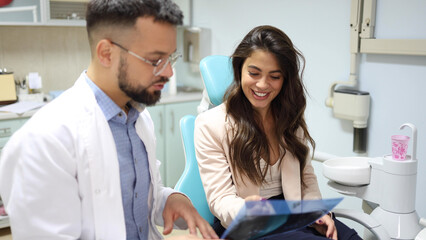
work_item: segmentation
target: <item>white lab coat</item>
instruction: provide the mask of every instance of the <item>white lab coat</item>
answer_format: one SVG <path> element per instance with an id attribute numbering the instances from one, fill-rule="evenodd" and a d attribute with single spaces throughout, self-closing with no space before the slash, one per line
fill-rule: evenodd
<path id="1" fill-rule="evenodd" d="M 97 103 L 93 93 L 82 74 L 73 87 L 66 91 L 53 101 L 42 108 L 19 130 L 11 138 L 2 152 L 0 166 L 0 192 L 9 216 L 14 240 L 25 239 L 105 239 L 118 240 L 126 238 L 125 225 L 121 194 L 118 159 L 114 140 L 107 121 Z M 153 122 L 146 108 L 140 115 L 136 123 L 136 130 L 145 145 L 148 156 L 151 179 L 149 200 L 150 214 L 150 224 L 149 239 L 163 239 L 155 225 L 163 225 L 162 214 L 166 199 L 174 190 L 163 187 L 158 170 L 159 164 L 155 155 L 155 139 Z"/>

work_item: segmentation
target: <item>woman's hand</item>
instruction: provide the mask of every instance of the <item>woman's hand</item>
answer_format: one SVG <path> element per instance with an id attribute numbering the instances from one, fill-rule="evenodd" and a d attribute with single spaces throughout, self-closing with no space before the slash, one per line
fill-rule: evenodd
<path id="1" fill-rule="evenodd" d="M 335 226 L 334 221 L 330 216 L 326 214 L 315 222 L 312 226 L 321 234 L 327 237 L 327 238 L 337 240 L 337 231 Z"/>

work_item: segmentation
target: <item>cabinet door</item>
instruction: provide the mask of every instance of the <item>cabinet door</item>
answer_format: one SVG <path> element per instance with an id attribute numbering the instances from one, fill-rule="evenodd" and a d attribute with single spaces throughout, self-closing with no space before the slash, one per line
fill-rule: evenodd
<path id="1" fill-rule="evenodd" d="M 25 117 L 26 118 L 20 118 L 10 119 L 0 120 L 0 156 L 2 150 L 6 144 L 7 142 L 13 134 L 15 132 L 21 127 L 22 127 L 29 118 Z M 10 225 L 8 216 L 0 216 L 0 229 L 2 228 L 9 227 Z M 0 197 L 0 201 L 1 203 L 1 199 Z"/>
<path id="2" fill-rule="evenodd" d="M 0 150 L 1 150 L 12 135 L 15 132 L 23 125 L 25 124 L 25 122 L 30 118 L 15 118 L 17 119 L 12 119 L 0 120 Z"/>
<path id="3" fill-rule="evenodd" d="M 179 124 L 180 119 L 184 116 L 188 114 L 197 115 L 197 106 L 199 105 L 199 101 L 194 101 L 192 102 L 186 102 L 170 104 L 165 104 L 165 112 L 166 116 L 165 120 L 166 134 L 165 155 L 167 160 L 166 169 L 167 180 L 166 185 L 173 188 L 179 179 L 184 169 L 185 163 L 185 158 L 184 153 Z"/>
<path id="4" fill-rule="evenodd" d="M 165 157 L 165 150 L 164 152 L 165 146 L 165 122 L 164 124 L 165 110 L 164 105 L 157 105 L 159 106 L 148 107 L 148 111 L 150 112 L 152 120 L 153 120 L 154 124 L 156 139 L 156 155 L 157 159 L 161 161 L 160 170 L 160 172 L 163 184 L 166 185 L 167 179 L 167 177 L 165 171 L 166 160 Z"/>
<path id="5" fill-rule="evenodd" d="M 15 119 L 10 119 L 0 120 L 0 138 L 5 138 L 9 139 L 10 136 L 14 133 L 21 127 L 22 127 L 29 118 L 13 118 Z"/>
<path id="6" fill-rule="evenodd" d="M 85 15 L 87 7 L 89 0 L 49 0 L 48 8 L 47 10 L 49 23 L 61 25 L 78 25 L 85 26 Z"/>
<path id="7" fill-rule="evenodd" d="M 0 155 L 1 153 L 1 152 L 4 147 L 9 139 L 9 137 L 5 138 L 0 138 Z"/>
<path id="8" fill-rule="evenodd" d="M 17 1 L 12 1 L 10 4 L 0 8 L 0 23 L 40 23 L 42 16 L 41 11 L 42 7 L 42 0 L 21 0 Z"/>

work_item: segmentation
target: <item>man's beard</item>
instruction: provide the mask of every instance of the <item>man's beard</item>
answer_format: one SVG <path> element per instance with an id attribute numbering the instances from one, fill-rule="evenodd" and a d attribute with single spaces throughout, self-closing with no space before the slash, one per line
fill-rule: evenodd
<path id="1" fill-rule="evenodd" d="M 118 75 L 119 88 L 129 97 L 133 100 L 140 103 L 144 104 L 148 106 L 151 106 L 158 102 L 161 96 L 161 91 L 157 90 L 152 93 L 149 92 L 148 89 L 151 86 L 158 83 L 164 82 L 164 83 L 168 82 L 168 79 L 163 77 L 156 81 L 145 87 L 142 86 L 137 88 L 131 84 L 127 77 L 127 65 L 125 60 L 121 59 L 119 68 Z"/>

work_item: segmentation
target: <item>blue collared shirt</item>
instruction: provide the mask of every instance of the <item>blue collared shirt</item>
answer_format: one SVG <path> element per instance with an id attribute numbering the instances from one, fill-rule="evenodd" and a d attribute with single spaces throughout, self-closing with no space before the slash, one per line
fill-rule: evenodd
<path id="1" fill-rule="evenodd" d="M 147 240 L 149 228 L 148 219 L 149 210 L 148 207 L 148 197 L 150 181 L 150 177 L 147 153 L 143 142 L 136 133 L 135 124 L 140 112 L 129 104 L 129 108 L 128 115 L 97 86 L 85 74 L 85 78 L 94 93 L 96 99 L 107 120 L 113 135 L 117 151 L 119 164 L 122 199 L 126 228 L 127 240 Z"/>

